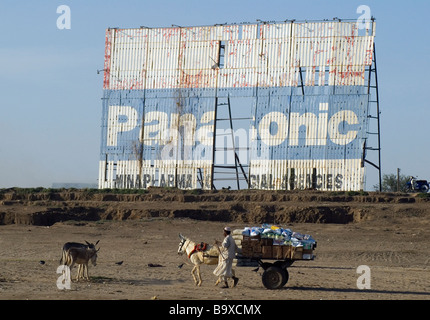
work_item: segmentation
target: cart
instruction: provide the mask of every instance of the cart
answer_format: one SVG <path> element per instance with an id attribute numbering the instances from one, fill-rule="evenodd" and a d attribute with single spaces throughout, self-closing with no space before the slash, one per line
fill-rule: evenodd
<path id="1" fill-rule="evenodd" d="M 317 244 L 315 241 L 304 246 L 280 245 L 273 244 L 273 239 L 263 238 L 260 236 L 243 236 L 238 245 L 240 250 L 236 257 L 238 266 L 251 265 L 248 263 L 257 263 L 264 271 L 262 275 L 262 282 L 265 288 L 273 290 L 282 288 L 288 282 L 289 278 L 288 268 L 296 261 L 301 260 L 306 261 L 310 261 L 315 258 L 314 251 Z"/>

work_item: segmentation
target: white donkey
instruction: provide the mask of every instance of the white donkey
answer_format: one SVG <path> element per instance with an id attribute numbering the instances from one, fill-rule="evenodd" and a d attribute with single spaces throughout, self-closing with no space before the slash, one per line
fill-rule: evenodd
<path id="1" fill-rule="evenodd" d="M 178 254 L 182 255 L 182 254 L 186 253 L 189 259 L 194 266 L 191 272 L 196 285 L 201 286 L 202 281 L 200 269 L 200 264 L 214 265 L 218 265 L 219 256 L 219 252 L 217 248 L 208 244 L 204 243 L 196 244 L 198 243 L 194 242 L 180 234 L 179 235 L 180 241 L 178 250 Z M 219 280 L 215 283 L 218 284 Z"/>

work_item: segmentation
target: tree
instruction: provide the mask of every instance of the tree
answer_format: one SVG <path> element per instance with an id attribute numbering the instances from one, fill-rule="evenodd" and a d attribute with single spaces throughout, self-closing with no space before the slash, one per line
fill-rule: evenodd
<path id="1" fill-rule="evenodd" d="M 397 178 L 397 174 L 383 174 L 382 183 L 382 191 L 385 192 L 397 192 L 397 191 L 405 192 L 406 190 L 405 186 L 409 179 L 408 176 L 403 175 L 399 174 L 399 185 L 400 189 L 398 191 L 397 183 L 398 183 Z M 379 185 L 374 185 L 374 190 L 379 190 Z"/>

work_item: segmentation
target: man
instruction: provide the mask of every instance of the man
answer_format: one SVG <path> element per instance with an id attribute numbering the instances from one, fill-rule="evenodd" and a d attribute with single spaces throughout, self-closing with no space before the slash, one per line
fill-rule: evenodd
<path id="1" fill-rule="evenodd" d="M 410 176 L 411 187 L 412 191 L 416 190 L 416 182 L 417 178 L 412 176 Z"/>
<path id="2" fill-rule="evenodd" d="M 236 243 L 231 235 L 231 230 L 229 227 L 225 227 L 223 231 L 224 231 L 224 239 L 221 245 L 221 249 L 219 246 L 219 241 L 215 241 L 215 244 L 218 249 L 219 253 L 219 262 L 216 268 L 213 273 L 221 279 L 221 281 L 224 281 L 224 286 L 221 288 L 228 288 L 228 284 L 227 279 L 232 278 L 234 282 L 233 287 L 237 285 L 239 278 L 235 277 L 235 273 L 232 268 L 233 260 L 235 256 L 237 249 Z"/>

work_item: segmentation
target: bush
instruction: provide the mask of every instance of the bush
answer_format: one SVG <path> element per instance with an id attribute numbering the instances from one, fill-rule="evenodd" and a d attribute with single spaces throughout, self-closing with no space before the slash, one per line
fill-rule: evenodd
<path id="1" fill-rule="evenodd" d="M 406 185 L 409 179 L 408 176 L 402 175 L 399 176 L 399 185 L 400 189 L 398 191 L 397 184 L 397 174 L 383 174 L 382 185 L 382 192 L 405 192 L 406 190 Z M 377 191 L 379 191 L 379 185 L 375 185 L 374 188 Z"/>

